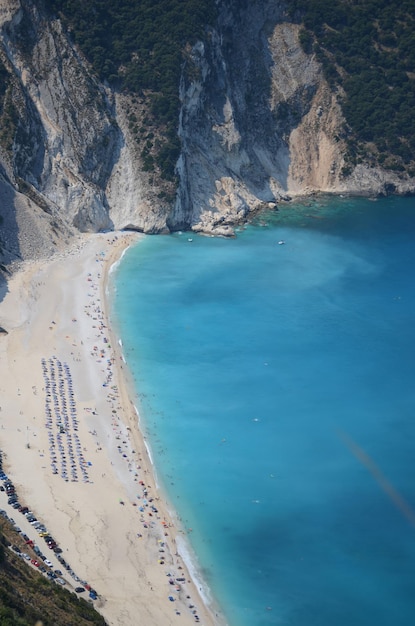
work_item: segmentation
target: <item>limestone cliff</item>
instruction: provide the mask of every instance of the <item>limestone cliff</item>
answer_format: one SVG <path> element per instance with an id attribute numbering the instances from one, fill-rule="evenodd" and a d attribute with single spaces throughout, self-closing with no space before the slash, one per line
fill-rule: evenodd
<path id="1" fill-rule="evenodd" d="M 170 208 L 155 200 L 155 188 L 150 182 L 148 173 L 143 172 L 136 147 L 130 139 L 124 110 L 132 104 L 98 83 L 85 60 L 73 46 L 58 20 L 49 20 L 39 8 L 40 3 L 23 0 L 5 0 L 0 6 L 0 60 L 7 73 L 4 83 L 3 112 L 0 126 L 13 132 L 9 147 L 2 142 L 0 157 L 0 191 L 3 202 L 0 212 L 3 221 L 0 242 L 6 264 L 13 259 L 47 253 L 78 230 L 84 232 L 131 227 L 148 232 L 159 232 L 166 229 L 166 217 Z M 32 221 L 38 228 L 27 227 Z"/>
<path id="2" fill-rule="evenodd" d="M 299 26 L 288 21 L 283 2 L 253 0 L 249 2 L 222 2 L 217 31 L 211 32 L 208 43 L 195 45 L 190 60 L 198 69 L 199 80 L 182 83 L 182 117 L 180 130 L 183 149 L 179 166 L 181 185 L 175 212 L 176 219 L 190 222 L 193 229 L 226 234 L 238 220 L 244 220 L 251 211 L 276 204 L 280 199 L 314 192 L 380 194 L 392 191 L 403 193 L 415 191 L 415 182 L 392 172 L 370 167 L 362 162 L 347 178 L 341 175 L 345 164 L 344 121 L 337 94 L 330 89 L 323 76 L 322 69 L 313 56 L 304 53 L 299 42 Z"/>
<path id="3" fill-rule="evenodd" d="M 299 26 L 289 21 L 281 0 L 219 0 L 217 23 L 211 27 L 206 38 L 187 50 L 180 87 L 181 107 L 179 130 L 182 149 L 177 165 L 177 192 L 172 202 L 171 186 L 143 167 L 140 147 L 130 131 L 129 116 L 132 110 L 137 118 L 145 119 L 146 100 L 116 92 L 98 82 L 80 51 L 71 42 L 60 21 L 47 15 L 40 2 L 32 0 L 2 0 L 0 7 L 0 214 L 2 219 L 0 244 L 3 262 L 8 263 L 17 258 L 48 254 L 78 231 L 131 228 L 152 233 L 188 228 L 225 235 L 232 234 L 235 223 L 246 220 L 250 213 L 264 207 L 275 207 L 280 199 L 316 191 L 364 193 L 414 192 L 414 181 L 361 163 L 344 178 L 344 122 L 337 95 L 326 85 L 321 68 L 313 55 L 305 55 L 299 43 Z"/>

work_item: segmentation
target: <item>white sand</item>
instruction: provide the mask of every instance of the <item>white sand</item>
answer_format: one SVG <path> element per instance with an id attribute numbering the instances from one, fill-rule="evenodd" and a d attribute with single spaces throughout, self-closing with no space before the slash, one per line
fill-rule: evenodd
<path id="1" fill-rule="evenodd" d="M 63 550 L 62 555 L 79 577 L 89 583 L 100 594 L 94 605 L 112 626 L 159 626 L 197 623 L 193 610 L 205 626 L 221 623 L 218 616 L 207 610 L 178 553 L 175 538 L 180 531 L 169 517 L 163 495 L 157 492 L 151 467 L 125 380 L 127 374 L 108 324 L 105 310 L 104 291 L 109 267 L 139 235 L 130 233 L 116 234 L 82 235 L 69 252 L 46 261 L 29 263 L 10 280 L 8 293 L 0 305 L 0 323 L 10 334 L 0 336 L 0 447 L 4 453 L 3 466 L 16 487 L 20 502 L 27 505 L 46 526 Z M 185 584 L 170 584 L 168 574 L 173 578 L 186 578 Z M 59 434 L 58 419 L 64 422 L 66 410 L 66 431 Z M 73 407 L 70 403 L 69 380 L 72 384 Z M 62 461 L 66 462 L 66 480 L 62 473 Z M 57 385 L 53 390 L 53 371 Z M 54 392 L 59 400 L 55 407 Z M 21 514 L 15 513 L 17 524 Z"/>

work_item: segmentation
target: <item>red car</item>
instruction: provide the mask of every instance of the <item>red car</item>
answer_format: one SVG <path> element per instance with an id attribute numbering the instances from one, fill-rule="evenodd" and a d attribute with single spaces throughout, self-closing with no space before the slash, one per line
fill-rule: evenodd
<path id="1" fill-rule="evenodd" d="M 31 562 L 34 566 L 39 567 L 39 562 L 37 560 L 33 559 L 31 559 Z"/>

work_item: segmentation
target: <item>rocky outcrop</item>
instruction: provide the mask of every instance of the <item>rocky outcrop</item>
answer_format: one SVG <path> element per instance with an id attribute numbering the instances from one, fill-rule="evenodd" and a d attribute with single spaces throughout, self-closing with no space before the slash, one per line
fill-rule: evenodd
<path id="1" fill-rule="evenodd" d="M 40 224 L 32 232 L 56 231 L 61 242 L 77 231 L 88 232 L 129 227 L 148 232 L 165 231 L 169 207 L 152 202 L 157 192 L 149 183 L 149 174 L 142 171 L 139 154 L 128 134 L 124 114 L 130 104 L 97 82 L 85 60 L 72 45 L 59 20 L 47 19 L 39 8 L 40 4 L 29 0 L 6 0 L 0 10 L 0 59 L 8 75 L 4 104 L 12 107 L 11 116 L 15 125 L 12 146 L 0 153 L 0 176 L 4 195 L 11 203 L 0 208 L 3 223 L 0 244 L 4 257 L 8 262 L 14 258 L 50 253 L 51 245 L 42 246 L 43 237 L 36 235 L 30 245 L 22 230 L 27 223 Z M 45 231 L 45 219 L 49 226 Z"/>
<path id="2" fill-rule="evenodd" d="M 223 234 L 232 232 L 234 225 L 259 208 L 273 206 L 279 199 L 317 192 L 344 192 L 366 194 L 384 194 L 392 190 L 402 193 L 414 191 L 415 181 L 401 178 L 395 173 L 361 164 L 346 177 L 344 173 L 345 160 L 344 122 L 338 96 L 329 87 L 324 79 L 322 69 L 313 56 L 304 53 L 299 42 L 299 26 L 288 21 L 283 2 L 258 0 L 238 3 L 224 0 L 221 5 L 217 30 L 211 32 L 207 42 L 194 47 L 188 61 L 197 68 L 198 80 L 182 81 L 182 114 L 180 132 L 183 149 L 179 165 L 180 179 L 180 193 L 175 209 L 175 219 L 191 226 L 193 230 Z"/>
<path id="3" fill-rule="evenodd" d="M 78 231 L 131 228 L 150 233 L 190 228 L 195 231 L 231 236 L 236 223 L 245 221 L 253 211 L 276 207 L 279 200 L 316 191 L 371 194 L 415 191 L 414 181 L 362 163 L 344 176 L 344 122 L 337 94 L 330 89 L 314 56 L 305 54 L 299 43 L 299 27 L 289 21 L 281 0 L 221 0 L 218 4 L 218 19 L 205 38 L 187 51 L 180 88 L 181 106 L 179 130 L 182 149 L 177 165 L 177 194 L 174 202 L 159 178 L 143 166 L 140 147 L 131 131 L 130 113 L 143 120 L 146 103 L 126 94 L 118 94 L 99 83 L 57 19 L 48 18 L 35 0 L 3 0 L 0 7 L 0 68 L 7 77 L 0 113 L 8 132 L 3 133 L 0 150 L 0 190 L 9 203 L 0 209 L 3 220 L 0 243 L 4 263 L 16 258 L 49 253 Z"/>
<path id="4" fill-rule="evenodd" d="M 273 60 L 270 54 L 269 39 L 275 26 L 284 16 L 278 2 L 259 2 L 239 3 L 223 2 L 218 22 L 218 29 L 209 33 L 206 43 L 194 46 L 188 62 L 197 68 L 197 80 L 187 81 L 184 76 L 181 89 L 182 111 L 180 130 L 182 153 L 179 165 L 180 179 L 179 195 L 175 209 L 175 219 L 186 221 L 196 230 L 208 230 L 221 233 L 239 221 L 243 221 L 251 211 L 267 203 L 274 203 L 285 193 L 289 161 L 288 141 L 277 131 L 277 123 L 271 104 L 271 84 Z"/>
<path id="5" fill-rule="evenodd" d="M 93 230 L 112 227 L 111 221 L 105 208 L 103 193 L 117 155 L 119 143 L 119 132 L 114 119 L 110 117 L 111 104 L 106 93 L 93 79 L 64 35 L 59 21 L 47 21 L 40 15 L 35 3 L 22 2 L 11 19 L 2 25 L 3 60 L 10 71 L 12 89 L 14 93 L 18 118 L 13 150 L 13 169 L 10 173 L 13 182 L 20 178 L 42 194 L 46 203 L 59 208 L 59 212 L 65 220 L 81 230 Z"/>

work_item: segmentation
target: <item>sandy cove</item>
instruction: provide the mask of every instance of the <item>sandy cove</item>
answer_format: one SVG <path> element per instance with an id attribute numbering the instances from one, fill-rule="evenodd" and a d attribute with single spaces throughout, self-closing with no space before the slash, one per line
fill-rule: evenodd
<path id="1" fill-rule="evenodd" d="M 10 281 L 8 294 L 0 304 L 0 322 L 9 333 L 0 337 L 0 447 L 3 452 L 3 466 L 16 487 L 20 502 L 28 506 L 45 525 L 63 550 L 62 555 L 80 579 L 88 582 L 99 594 L 95 605 L 110 625 L 125 626 L 166 626 L 172 624 L 219 624 L 222 620 L 206 608 L 177 550 L 176 537 L 180 530 L 170 515 L 164 496 L 156 489 L 152 468 L 137 422 L 137 418 L 126 381 L 128 376 L 116 340 L 111 334 L 105 309 L 105 290 L 109 268 L 121 255 L 123 250 L 141 235 L 131 233 L 82 235 L 69 251 L 47 260 L 27 263 Z M 17 523 L 21 513 L 15 512 Z"/>

